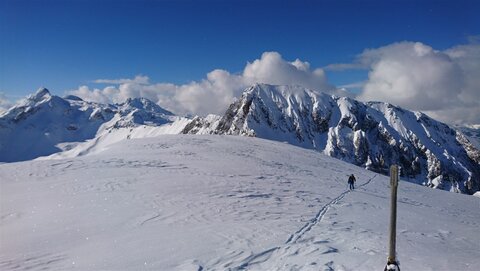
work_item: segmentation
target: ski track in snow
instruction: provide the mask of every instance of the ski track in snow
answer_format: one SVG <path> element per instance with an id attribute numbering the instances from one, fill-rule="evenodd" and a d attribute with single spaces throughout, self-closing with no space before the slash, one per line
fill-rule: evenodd
<path id="1" fill-rule="evenodd" d="M 245 270 L 250 267 L 256 264 L 263 263 L 273 259 L 274 253 L 280 250 L 286 251 L 290 249 L 292 245 L 297 243 L 300 239 L 314 227 L 320 223 L 325 215 L 329 210 L 332 206 L 338 204 L 346 195 L 350 193 L 355 190 L 347 190 L 332 200 L 321 208 L 318 212 L 315 217 L 309 220 L 304 226 L 294 233 L 290 235 L 287 241 L 281 246 L 277 246 L 249 256 L 241 262 L 241 264 L 236 267 L 227 269 L 232 271 Z M 328 247 L 327 251 L 326 251 L 321 254 L 335 253 L 339 251 L 336 248 Z M 358 188 L 366 186 L 378 175 L 374 175 L 374 176 L 364 183 L 356 187 Z M 325 265 L 328 269 L 326 270 L 333 270 L 333 261 L 326 263 Z M 299 254 L 297 250 L 293 255 Z M 325 243 L 329 243 L 326 240 Z M 207 270 L 211 270 L 208 267 Z M 222 265 L 227 266 L 228 264 Z M 216 263 L 217 265 L 220 263 Z"/>
<path id="2" fill-rule="evenodd" d="M 301 238 L 304 234 L 311 230 L 315 225 L 319 223 L 330 208 L 332 205 L 336 204 L 345 197 L 348 193 L 352 192 L 352 190 L 347 190 L 339 195 L 339 196 L 335 198 L 320 209 L 316 216 L 312 219 L 306 224 L 298 231 L 291 235 L 285 244 L 291 244 L 297 242 L 297 240 Z M 371 178 L 366 182 L 363 184 L 358 186 L 358 187 L 362 187 L 368 185 L 376 176 L 375 174 L 375 176 Z"/>
<path id="3" fill-rule="evenodd" d="M 43 161 L 34 161 L 0 165 L 0 270 L 122 270 L 223 271 L 227 270 L 310 271 L 340 271 L 377 270 L 384 267 L 388 216 L 389 186 L 388 178 L 322 155 L 317 152 L 255 138 L 211 136 L 165 136 L 160 138 L 130 140 L 114 146 L 108 152 L 77 158 Z M 477 229 L 480 223 L 476 207 L 480 203 L 477 198 L 423 188 L 403 181 L 398 193 L 399 213 L 397 232 L 398 254 L 405 270 L 477 270 L 480 264 Z M 352 173 L 359 177 L 358 185 L 354 191 L 347 190 L 345 177 Z"/>

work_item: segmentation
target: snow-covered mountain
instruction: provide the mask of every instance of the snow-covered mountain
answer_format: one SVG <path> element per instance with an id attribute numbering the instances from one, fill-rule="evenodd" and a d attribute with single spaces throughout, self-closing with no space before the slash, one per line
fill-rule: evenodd
<path id="1" fill-rule="evenodd" d="M 420 112 L 412 112 L 390 104 L 381 102 L 373 102 L 363 103 L 350 98 L 332 96 L 296 86 L 275 86 L 263 84 L 256 84 L 245 90 L 240 99 L 230 105 L 224 116 L 220 119 L 211 118 L 207 119 L 195 118 L 182 132 L 186 134 L 216 134 L 252 136 L 284 142 L 321 151 L 326 154 L 380 173 L 386 173 L 389 166 L 394 163 L 401 165 L 401 174 L 412 181 L 447 190 L 468 193 L 472 193 L 480 189 L 480 153 L 465 136 L 443 123 L 437 121 Z"/>
<path id="2" fill-rule="evenodd" d="M 0 116 L 0 162 L 24 161 L 43 156 L 51 158 L 65 158 L 100 152 L 112 144 L 125 139 L 151 137 L 166 134 L 216 134 L 252 136 L 289 143 L 306 148 L 315 149 L 328 155 L 380 173 L 386 173 L 389 166 L 394 163 L 402 165 L 401 175 L 413 182 L 451 191 L 473 193 L 480 189 L 480 151 L 471 143 L 473 130 L 464 134 L 419 112 L 413 112 L 385 103 L 375 102 L 363 103 L 349 98 L 332 96 L 296 86 L 277 86 L 257 84 L 246 89 L 241 97 L 229 107 L 224 116 L 210 115 L 204 118 L 198 117 L 191 119 L 176 116 L 145 98 L 128 99 L 125 103 L 108 105 L 88 102 L 74 96 L 60 97 L 52 95 L 45 89 L 41 89 Z"/>
<path id="3" fill-rule="evenodd" d="M 463 133 L 473 145 L 476 149 L 480 149 L 480 125 L 471 125 L 467 126 L 455 126 L 455 128 Z"/>
<path id="4" fill-rule="evenodd" d="M 0 162 L 23 161 L 64 151 L 74 152 L 78 155 L 84 149 L 97 143 L 107 136 L 113 137 L 112 132 L 117 136 L 110 143 L 133 136 L 135 130 L 150 131 L 156 127 L 164 127 L 182 119 L 163 109 L 149 100 L 142 98 L 128 99 L 124 103 L 108 105 L 89 102 L 83 100 L 75 96 L 67 96 L 63 98 L 53 95 L 45 88 L 41 88 L 35 94 L 31 95 L 18 105 L 12 108 L 0 116 Z M 177 133 L 180 129 L 174 129 L 173 133 Z M 81 149 L 76 147 L 82 143 Z"/>
<path id="5" fill-rule="evenodd" d="M 359 271 L 383 270 L 387 257 L 390 192 L 389 178 L 314 151 L 273 141 L 247 137 L 201 135 L 164 135 L 153 138 L 126 140 L 110 146 L 109 150 L 92 155 L 63 159 L 0 164 L 0 271 L 31 270 L 126 270 L 199 271 L 253 270 L 284 271 L 352 270 Z M 480 198 L 420 187 L 401 180 L 398 187 L 397 254 L 402 270 L 477 270 L 480 265 L 479 234 L 480 218 L 478 210 Z M 357 178 L 355 191 L 348 191 L 346 182 L 347 175 L 353 173 Z"/>
<path id="6" fill-rule="evenodd" d="M 73 96 L 59 98 L 42 89 L 0 117 L 0 156 L 4 161 L 27 160 L 28 156 L 55 154 L 43 160 L 0 164 L 0 270 L 358 270 L 375 270 L 383 268 L 386 260 L 389 178 L 353 165 L 363 151 L 368 158 L 376 151 L 381 159 L 360 165 L 381 172 L 386 165 L 408 153 L 397 142 L 418 155 L 419 176 L 429 175 L 432 157 L 439 155 L 440 169 L 444 171 L 463 165 L 474 181 L 475 172 L 465 163 L 466 156 L 478 153 L 469 143 L 465 136 L 425 116 L 382 103 L 362 103 L 349 99 L 333 97 L 296 87 L 257 85 L 246 90 L 242 98 L 232 105 L 225 116 L 188 119 L 176 117 L 146 99 L 131 99 L 122 104 L 104 105 L 90 103 Z M 397 256 L 405 270 L 477 270 L 480 264 L 478 198 L 419 187 L 407 182 L 406 168 L 398 192 Z M 177 135 L 181 132 L 253 135 L 275 140 L 237 136 Z M 357 177 L 356 190 L 347 190 L 346 178 L 353 173 Z M 305 148 L 316 149 L 350 162 L 345 162 Z M 273 140 L 285 141 L 304 147 L 300 148 Z M 447 173 L 431 182 L 450 182 L 442 179 Z"/>

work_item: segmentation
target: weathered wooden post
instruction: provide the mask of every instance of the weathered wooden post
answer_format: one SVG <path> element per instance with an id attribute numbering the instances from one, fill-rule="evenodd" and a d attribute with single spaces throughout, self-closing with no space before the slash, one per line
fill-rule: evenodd
<path id="1" fill-rule="evenodd" d="M 391 196 L 391 210 L 390 217 L 389 240 L 389 253 L 386 266 L 384 270 L 389 271 L 400 270 L 396 257 L 396 229 L 397 207 L 397 198 L 398 176 L 398 166 L 393 164 L 390 168 L 390 174 Z"/>

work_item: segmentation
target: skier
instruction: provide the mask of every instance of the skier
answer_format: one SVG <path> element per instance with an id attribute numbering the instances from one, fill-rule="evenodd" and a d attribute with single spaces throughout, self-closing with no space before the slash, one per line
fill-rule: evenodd
<path id="1" fill-rule="evenodd" d="M 349 187 L 350 190 L 354 190 L 354 183 L 356 180 L 355 176 L 352 173 L 349 177 L 348 181 Z"/>

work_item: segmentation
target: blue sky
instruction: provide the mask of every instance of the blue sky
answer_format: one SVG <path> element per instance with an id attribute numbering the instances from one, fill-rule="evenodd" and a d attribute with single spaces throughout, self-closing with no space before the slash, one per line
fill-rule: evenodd
<path id="1" fill-rule="evenodd" d="M 220 68 L 233 72 L 241 71 L 246 62 L 258 58 L 264 51 L 278 51 L 287 61 L 297 58 L 310 62 L 311 66 L 320 67 L 333 63 L 349 62 L 366 48 L 373 48 L 403 40 L 420 41 L 441 50 L 465 42 L 468 36 L 477 34 L 480 26 L 478 1 L 281 1 L 6 1 L 2 1 L 0 11 L 1 25 L 0 29 L 1 77 L 0 90 L 10 95 L 24 95 L 41 86 L 46 86 L 58 93 L 99 78 L 129 78 L 139 74 L 147 75 L 154 81 L 180 83 L 201 79 L 209 71 Z M 339 86 L 364 76 L 362 72 L 327 74 L 331 82 Z"/>
<path id="2" fill-rule="evenodd" d="M 133 78 L 138 75 L 148 76 L 150 82 L 181 84 L 204 79 L 208 73 L 215 69 L 222 69 L 234 74 L 242 73 L 246 64 L 260 58 L 262 53 L 271 51 L 278 52 L 286 62 L 298 59 L 308 62 L 313 70 L 337 63 L 352 63 L 365 50 L 404 41 L 420 42 L 437 50 L 446 50 L 455 46 L 468 43 L 471 38 L 480 35 L 480 1 L 107 1 L 103 0 L 61 1 L 0 1 L 0 93 L 11 99 L 28 94 L 43 85 L 59 95 L 85 84 L 91 86 L 96 79 Z M 367 80 L 369 68 L 335 71 L 325 70 L 330 85 L 339 86 Z"/>

